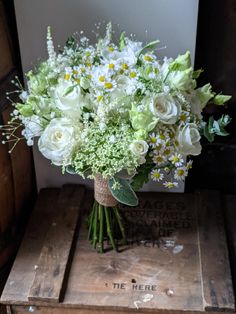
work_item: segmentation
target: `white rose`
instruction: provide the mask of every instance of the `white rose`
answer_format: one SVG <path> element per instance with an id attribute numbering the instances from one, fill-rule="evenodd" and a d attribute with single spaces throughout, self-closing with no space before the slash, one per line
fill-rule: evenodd
<path id="1" fill-rule="evenodd" d="M 80 86 L 75 86 L 70 82 L 63 80 L 59 82 L 54 91 L 55 104 L 57 108 L 58 108 L 62 111 L 65 116 L 67 116 L 75 118 L 79 118 L 81 114 L 81 109 L 84 104 L 83 103 L 84 100 L 80 90 Z"/>
<path id="2" fill-rule="evenodd" d="M 70 120 L 66 118 L 56 118 L 51 121 L 42 134 L 38 142 L 38 146 L 40 151 L 46 158 L 51 160 L 53 164 L 58 165 L 67 164 L 73 149 L 76 143 L 76 138 L 75 129 L 72 125 Z"/>
<path id="3" fill-rule="evenodd" d="M 140 158 L 139 159 L 140 164 L 144 163 L 145 161 L 145 155 L 147 154 L 149 146 L 148 145 L 145 140 L 135 140 L 134 142 L 130 144 L 130 148 L 131 152 L 136 156 Z"/>
<path id="4" fill-rule="evenodd" d="M 183 128 L 179 130 L 177 135 L 177 139 L 179 143 L 179 150 L 181 154 L 186 155 L 199 155 L 201 152 L 201 148 L 200 139 L 201 137 L 196 124 L 192 123 L 188 123 L 190 124 L 186 124 Z"/>
<path id="5" fill-rule="evenodd" d="M 168 95 L 161 94 L 156 96 L 150 104 L 150 110 L 153 114 L 155 116 L 160 119 L 158 120 L 161 122 L 167 124 L 174 124 L 177 120 L 179 116 L 180 110 L 180 106 L 179 104 L 172 96 Z"/>

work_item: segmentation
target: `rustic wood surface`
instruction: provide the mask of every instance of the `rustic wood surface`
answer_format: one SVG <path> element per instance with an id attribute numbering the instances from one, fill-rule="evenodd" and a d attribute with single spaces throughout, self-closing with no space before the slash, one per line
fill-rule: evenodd
<path id="1" fill-rule="evenodd" d="M 219 193 L 215 191 L 202 191 L 197 194 L 197 201 L 199 224 L 199 236 L 202 276 L 204 305 L 206 310 L 235 310 L 234 295 L 231 276 L 226 238 L 222 213 L 222 200 Z"/>
<path id="2" fill-rule="evenodd" d="M 166 194 L 142 193 L 139 208 L 120 207 L 129 227 L 128 236 L 129 244 L 123 248 L 121 253 L 109 251 L 102 256 L 93 250 L 87 240 L 87 231 L 84 223 L 80 228 L 79 237 L 75 251 L 68 279 L 66 291 L 63 302 L 57 305 L 49 302 L 28 301 L 28 295 L 35 276 L 34 266 L 36 265 L 45 240 L 45 234 L 51 224 L 56 210 L 46 203 L 45 195 L 43 202 L 39 200 L 30 224 L 28 232 L 20 250 L 9 278 L 1 299 L 3 303 L 22 306 L 14 308 L 15 313 L 25 313 L 28 306 L 38 306 L 42 313 L 103 313 L 116 313 L 142 311 L 171 313 L 171 311 L 202 312 L 206 310 L 227 311 L 234 311 L 234 306 L 225 239 L 220 211 L 218 194 L 201 193 L 196 195 L 186 194 Z M 44 216 L 49 208 L 48 219 L 43 218 L 44 226 L 40 225 L 40 231 L 35 229 L 42 211 Z M 88 208 L 88 197 L 83 203 L 82 209 Z M 199 219 L 199 228 L 197 228 L 197 214 L 201 212 Z M 203 217 L 207 217 L 206 228 L 203 224 Z M 30 236 L 32 232 L 35 236 L 33 244 Z M 45 190 L 42 195 L 46 193 L 50 197 L 50 190 Z M 210 235 L 205 231 L 209 228 Z M 34 253 L 28 253 L 32 248 Z M 51 205 L 52 198 L 48 201 Z"/>
<path id="3" fill-rule="evenodd" d="M 40 301 L 59 302 L 61 295 L 65 273 L 69 258 L 75 231 L 80 212 L 80 208 L 84 195 L 85 188 L 81 186 L 65 186 L 60 193 L 58 201 L 54 206 L 56 206 L 57 210 L 53 218 L 53 222 L 50 227 L 45 238 L 41 253 L 38 261 L 34 279 L 28 297 L 29 300 Z"/>
<path id="4" fill-rule="evenodd" d="M 236 287 L 236 195 L 226 195 L 224 199 L 225 218 L 226 220 L 226 229 L 228 237 L 229 251 L 231 264 L 232 276 L 234 283 L 234 287 Z"/>
<path id="5" fill-rule="evenodd" d="M 9 156 L 11 163 L 13 179 L 14 187 L 14 194 L 15 210 L 15 215 L 17 218 L 20 214 L 23 207 L 26 206 L 27 202 L 29 203 L 32 197 L 34 189 L 34 182 L 33 163 L 32 156 L 30 148 L 26 145 L 25 141 L 21 140 L 17 145 Z M 12 106 L 8 106 L 2 113 L 3 121 L 5 125 L 10 119 L 10 115 L 13 110 Z M 5 144 L 7 145 L 9 151 L 11 149 L 12 145 Z M 21 136 L 21 130 L 19 130 L 18 136 Z"/>
<path id="6" fill-rule="evenodd" d="M 12 54 L 11 53 L 10 40 L 8 32 L 7 21 L 6 22 L 5 11 L 3 6 L 3 2 L 4 1 L 0 0 L 0 47 L 1 52 L 0 63 L 0 80 L 1 80 L 12 70 L 13 66 Z"/>

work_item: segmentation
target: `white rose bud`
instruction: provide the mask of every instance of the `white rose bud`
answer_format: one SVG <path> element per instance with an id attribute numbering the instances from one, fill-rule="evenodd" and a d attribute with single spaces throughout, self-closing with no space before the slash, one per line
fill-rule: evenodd
<path id="1" fill-rule="evenodd" d="M 186 155 L 199 155 L 201 152 L 201 148 L 200 139 L 201 137 L 196 124 L 192 123 L 187 123 L 183 128 L 179 130 L 177 135 L 177 139 L 179 143 L 179 150 L 181 154 Z"/>
<path id="2" fill-rule="evenodd" d="M 81 107 L 83 103 L 83 96 L 81 93 L 80 88 L 79 86 L 75 86 L 70 82 L 63 80 L 59 82 L 54 91 L 55 103 L 56 107 L 60 109 L 63 113 L 66 116 L 75 118 L 79 118 L 81 114 Z"/>
<path id="3" fill-rule="evenodd" d="M 71 155 L 73 149 L 76 143 L 75 137 L 75 128 L 71 125 L 71 121 L 66 118 L 58 118 L 51 121 L 42 134 L 38 142 L 38 146 L 40 151 L 46 158 L 51 160 L 53 164 L 57 165 L 68 164 L 69 159 Z"/>
<path id="4" fill-rule="evenodd" d="M 179 116 L 180 110 L 180 106 L 179 104 L 172 96 L 168 95 L 161 94 L 156 96 L 150 104 L 150 110 L 155 117 L 159 118 L 159 121 L 165 124 L 174 124 L 177 120 Z"/>
<path id="5" fill-rule="evenodd" d="M 149 146 L 148 145 L 145 140 L 137 140 L 130 144 L 130 149 L 133 154 L 138 157 L 139 157 L 140 164 L 144 163 L 145 161 L 145 155 L 147 154 Z"/>

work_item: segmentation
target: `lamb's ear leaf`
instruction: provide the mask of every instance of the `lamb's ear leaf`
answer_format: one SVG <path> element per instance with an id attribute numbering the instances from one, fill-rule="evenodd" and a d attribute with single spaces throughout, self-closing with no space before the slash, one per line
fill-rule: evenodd
<path id="1" fill-rule="evenodd" d="M 114 198 L 119 202 L 126 205 L 131 206 L 137 206 L 138 204 L 138 199 L 136 195 L 128 181 L 124 179 L 117 177 L 115 177 L 108 180 L 108 186 Z M 113 188 L 117 186 L 119 187 L 117 188 Z"/>

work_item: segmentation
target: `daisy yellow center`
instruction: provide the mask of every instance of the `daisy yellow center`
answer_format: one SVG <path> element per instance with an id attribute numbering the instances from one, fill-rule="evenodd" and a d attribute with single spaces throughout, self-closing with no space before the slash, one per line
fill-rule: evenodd
<path id="1" fill-rule="evenodd" d="M 173 136 L 175 136 L 173 132 L 172 131 L 169 135 L 169 136 L 171 139 L 175 137 Z"/>
<path id="2" fill-rule="evenodd" d="M 175 163 L 176 163 L 180 161 L 179 157 L 178 156 L 174 156 L 172 160 L 174 164 Z"/>
<path id="3" fill-rule="evenodd" d="M 92 77 L 91 74 L 88 74 L 87 77 L 89 79 L 93 78 Z"/>
<path id="4" fill-rule="evenodd" d="M 177 170 L 178 177 L 179 175 L 180 177 L 184 175 L 184 170 L 182 169 L 181 169 Z"/>
<path id="5" fill-rule="evenodd" d="M 156 137 L 150 137 L 150 143 L 151 143 L 155 144 L 157 140 Z"/>
<path id="6" fill-rule="evenodd" d="M 80 79 L 78 78 L 76 78 L 75 81 L 79 84 L 80 83 Z"/>
<path id="7" fill-rule="evenodd" d="M 157 156 L 156 159 L 157 162 L 159 163 L 163 162 L 163 158 L 161 156 Z"/>
<path id="8" fill-rule="evenodd" d="M 154 172 L 153 175 L 154 178 L 160 179 L 161 174 L 158 172 Z"/>
<path id="9" fill-rule="evenodd" d="M 161 140 L 165 140 L 165 136 L 162 134 L 159 135 L 159 136 Z"/>
<path id="10" fill-rule="evenodd" d="M 108 49 L 108 51 L 113 52 L 114 50 L 115 49 L 111 46 L 109 46 Z"/>
<path id="11" fill-rule="evenodd" d="M 123 63 L 121 66 L 123 70 L 126 70 L 130 67 L 125 63 Z"/>
<path id="12" fill-rule="evenodd" d="M 162 153 L 166 156 L 170 154 L 170 149 L 166 149 L 166 150 Z"/>
<path id="13" fill-rule="evenodd" d="M 180 120 L 184 122 L 187 120 L 187 116 L 182 114 L 181 116 L 180 114 Z"/>
<path id="14" fill-rule="evenodd" d="M 87 67 L 91 67 L 93 65 L 91 63 L 87 63 L 86 65 Z"/>
<path id="15" fill-rule="evenodd" d="M 81 67 L 80 70 L 81 72 L 85 72 L 85 68 L 83 67 Z"/>
<path id="16" fill-rule="evenodd" d="M 135 78 L 136 76 L 136 71 L 135 73 L 134 71 L 130 73 L 130 76 L 131 78 Z"/>
<path id="17" fill-rule="evenodd" d="M 79 73 L 78 72 L 77 70 L 73 70 L 73 74 L 75 75 Z"/>
<path id="18" fill-rule="evenodd" d="M 109 64 L 109 69 L 114 69 L 115 65 L 112 63 Z"/>
<path id="19" fill-rule="evenodd" d="M 105 75 L 104 77 L 103 75 L 99 77 L 99 80 L 100 82 L 104 82 L 105 80 Z"/>
<path id="20" fill-rule="evenodd" d="M 98 102 L 100 102 L 103 98 L 103 96 L 102 95 L 98 95 L 97 98 Z"/>
<path id="21" fill-rule="evenodd" d="M 145 61 L 152 61 L 153 60 L 152 57 L 151 57 L 147 55 L 145 55 L 144 58 Z"/>
<path id="22" fill-rule="evenodd" d="M 65 74 L 64 78 L 67 80 L 71 79 L 70 78 L 70 74 Z"/>
<path id="23" fill-rule="evenodd" d="M 108 82 L 107 82 L 104 84 L 105 88 L 110 89 L 113 87 L 112 83 Z"/>
<path id="24" fill-rule="evenodd" d="M 166 185 L 167 188 L 173 188 L 174 186 L 175 185 L 171 182 L 168 182 Z"/>

